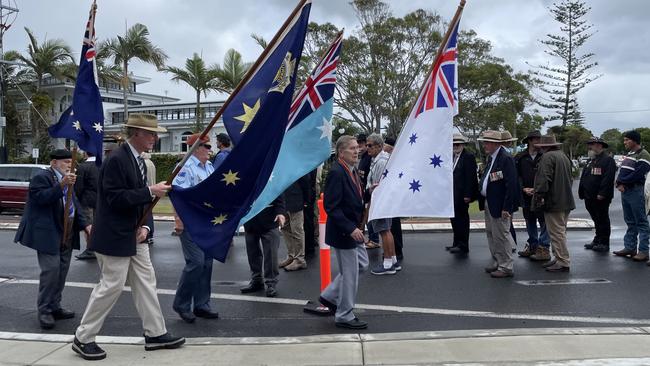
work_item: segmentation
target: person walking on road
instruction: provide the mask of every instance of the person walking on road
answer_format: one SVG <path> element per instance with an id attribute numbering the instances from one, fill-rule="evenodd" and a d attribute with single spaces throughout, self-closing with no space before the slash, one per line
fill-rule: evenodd
<path id="1" fill-rule="evenodd" d="M 157 139 L 157 132 L 166 132 L 166 128 L 158 127 L 156 115 L 147 114 L 130 114 L 126 124 L 127 141 L 111 153 L 100 169 L 96 213 L 99 218 L 92 229 L 91 236 L 91 248 L 95 251 L 101 273 L 99 282 L 93 289 L 81 322 L 75 333 L 72 349 L 86 360 L 98 360 L 106 357 L 106 352 L 95 343 L 96 336 L 101 329 L 106 318 L 120 296 L 127 281 L 131 287 L 135 307 L 142 321 L 144 332 L 145 350 L 171 349 L 179 347 L 186 342 L 184 338 L 171 335 L 167 331 L 157 295 L 156 278 L 146 241 L 149 230 L 148 226 L 137 226 L 145 213 L 145 207 L 157 197 L 163 197 L 172 187 L 163 183 L 151 184 L 147 183 L 146 166 L 140 153 L 152 149 Z"/>
<path id="2" fill-rule="evenodd" d="M 585 249 L 590 249 L 598 252 L 605 253 L 609 253 L 611 228 L 609 213 L 610 204 L 613 197 L 614 187 L 614 183 L 616 172 L 616 164 L 613 158 L 608 155 L 605 150 L 609 145 L 602 139 L 597 137 L 593 137 L 586 142 L 589 148 L 589 155 L 591 159 L 583 169 L 579 185 L 578 194 L 579 198 L 584 200 L 586 208 L 594 222 L 595 228 L 595 235 L 591 243 L 584 245 Z"/>
<path id="3" fill-rule="evenodd" d="M 479 186 L 480 191 L 479 202 L 479 208 L 485 211 L 485 226 L 492 263 L 484 269 L 494 278 L 502 278 L 513 277 L 513 250 L 516 245 L 510 231 L 513 213 L 517 210 L 518 206 L 519 191 L 514 160 L 502 145 L 503 141 L 503 134 L 498 131 L 486 130 L 477 140 L 482 142 L 485 153 L 488 157 Z"/>
<path id="4" fill-rule="evenodd" d="M 95 156 L 89 153 L 86 153 L 87 159 L 79 165 L 76 172 L 77 178 L 74 187 L 75 193 L 81 206 L 80 208 L 91 223 L 94 218 L 94 210 L 96 206 L 97 196 L 97 189 L 99 170 L 95 161 Z M 89 236 L 86 234 L 86 249 L 81 253 L 75 256 L 77 260 L 92 260 L 96 259 L 94 252 L 88 248 Z"/>
<path id="5" fill-rule="evenodd" d="M 14 241 L 37 251 L 38 262 L 41 272 L 39 278 L 39 287 L 37 301 L 39 323 L 42 329 L 52 329 L 55 325 L 55 320 L 69 319 L 74 317 L 75 313 L 61 307 L 62 294 L 70 264 L 72 250 L 80 248 L 79 231 L 84 230 L 87 234 L 91 231 L 90 221 L 81 209 L 81 206 L 74 192 L 71 196 L 71 200 L 67 214 L 65 210 L 68 190 L 75 184 L 76 176 L 70 172 L 72 161 L 71 153 L 67 150 L 59 149 L 50 154 L 51 160 L 49 169 L 40 172 L 30 180 L 28 197 L 23 215 L 15 236 Z M 64 230 L 65 222 L 69 226 Z"/>
<path id="6" fill-rule="evenodd" d="M 475 156 L 464 148 L 468 141 L 466 137 L 461 134 L 455 133 L 453 136 L 453 180 L 454 202 L 454 217 L 450 219 L 453 232 L 453 243 L 451 247 L 446 248 L 450 253 L 459 254 L 467 254 L 469 251 L 469 238 L 470 228 L 469 205 L 478 195 L 477 166 Z"/>
<path id="7" fill-rule="evenodd" d="M 648 261 L 650 227 L 644 205 L 644 185 L 646 176 L 650 168 L 650 154 L 641 145 L 641 137 L 639 132 L 634 130 L 623 133 L 623 141 L 625 148 L 629 151 L 622 162 L 616 182 L 616 188 L 620 191 L 625 221 L 627 225 L 627 230 L 624 237 L 624 248 L 613 253 L 618 256 L 630 257 L 636 261 Z"/>
<path id="8" fill-rule="evenodd" d="M 558 148 L 562 143 L 556 142 L 555 135 L 546 135 L 541 137 L 540 142 L 535 145 L 542 150 L 543 154 L 538 166 L 535 181 L 532 210 L 543 211 L 546 225 L 550 236 L 552 249 L 554 258 L 542 265 L 548 272 L 568 272 L 570 268 L 570 257 L 567 245 L 566 233 L 569 213 L 576 207 L 572 191 L 573 178 L 571 160 Z"/>

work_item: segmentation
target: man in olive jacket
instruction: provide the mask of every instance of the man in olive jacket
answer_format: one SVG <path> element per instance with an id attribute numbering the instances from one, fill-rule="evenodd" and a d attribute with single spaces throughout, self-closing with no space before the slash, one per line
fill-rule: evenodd
<path id="1" fill-rule="evenodd" d="M 585 245 L 585 249 L 591 249 L 597 252 L 609 252 L 609 244 L 611 229 L 609 214 L 609 207 L 613 197 L 615 176 L 617 168 L 614 159 L 607 154 L 604 149 L 608 148 L 608 144 L 600 138 L 592 137 L 587 143 L 590 149 L 589 153 L 592 158 L 582 171 L 578 192 L 579 198 L 584 199 L 586 208 L 595 224 L 595 235 L 591 243 Z"/>
<path id="2" fill-rule="evenodd" d="M 556 142 L 554 135 L 541 136 L 540 143 L 536 144 L 543 152 L 535 178 L 534 191 L 532 206 L 532 210 L 542 210 L 551 241 L 552 250 L 555 258 L 542 265 L 550 272 L 569 272 L 570 262 L 566 239 L 566 231 L 569 213 L 576 207 L 572 193 L 572 164 L 566 155 L 559 149 L 560 143 Z"/>
<path id="3" fill-rule="evenodd" d="M 70 172 L 72 160 L 69 150 L 58 149 L 51 153 L 51 167 L 39 173 L 31 179 L 26 207 L 16 234 L 14 241 L 37 251 L 38 261 L 41 271 L 39 279 L 39 288 L 37 301 L 38 309 L 38 317 L 41 328 L 50 329 L 54 327 L 56 320 L 73 318 L 75 313 L 61 308 L 62 293 L 69 268 L 72 250 L 80 248 L 80 242 L 79 231 L 83 229 L 90 233 L 90 220 L 85 216 L 75 195 L 71 194 L 72 200 L 68 212 L 68 226 L 67 237 L 63 239 L 64 227 L 64 217 L 66 194 L 75 182 L 76 176 Z"/>

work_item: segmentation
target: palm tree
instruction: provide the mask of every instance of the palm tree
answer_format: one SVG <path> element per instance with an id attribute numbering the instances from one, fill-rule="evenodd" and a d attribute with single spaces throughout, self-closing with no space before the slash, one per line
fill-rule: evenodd
<path id="1" fill-rule="evenodd" d="M 252 64 L 243 62 L 241 54 L 233 49 L 229 49 L 224 57 L 223 68 L 216 63 L 213 67 L 217 73 L 217 78 L 213 86 L 213 89 L 224 93 L 231 93 L 241 81 Z"/>
<path id="2" fill-rule="evenodd" d="M 215 89 L 215 84 L 218 80 L 218 70 L 213 67 L 207 68 L 203 59 L 195 52 L 192 58 L 186 59 L 185 65 L 184 69 L 178 67 L 168 66 L 161 69 L 173 75 L 171 80 L 177 82 L 184 82 L 194 89 L 196 93 L 196 119 L 195 132 L 200 132 L 202 129 L 202 112 L 200 108 L 201 93 L 207 96 L 208 91 Z"/>
<path id="3" fill-rule="evenodd" d="M 122 81 L 124 104 L 124 115 L 125 121 L 128 116 L 128 105 L 127 92 L 129 88 L 128 66 L 131 60 L 135 58 L 147 63 L 152 64 L 159 69 L 163 67 L 165 62 L 168 57 L 164 51 L 149 40 L 149 32 L 146 26 L 139 23 L 136 23 L 126 31 L 125 35 L 111 39 L 107 42 L 105 47 L 109 55 L 113 56 L 114 65 L 121 65 L 122 71 Z"/>

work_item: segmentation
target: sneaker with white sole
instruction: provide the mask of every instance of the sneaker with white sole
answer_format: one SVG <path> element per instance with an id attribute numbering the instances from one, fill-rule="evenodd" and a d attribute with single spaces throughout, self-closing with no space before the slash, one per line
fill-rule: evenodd
<path id="1" fill-rule="evenodd" d="M 392 275 L 396 274 L 396 270 L 394 265 L 389 268 L 388 269 L 383 266 L 383 264 L 378 265 L 375 269 L 371 270 L 372 275 Z"/>

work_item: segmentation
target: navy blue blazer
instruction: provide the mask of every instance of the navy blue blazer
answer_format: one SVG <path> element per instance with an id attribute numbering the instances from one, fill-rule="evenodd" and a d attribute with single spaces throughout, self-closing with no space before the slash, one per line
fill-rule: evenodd
<path id="1" fill-rule="evenodd" d="M 63 190 L 57 180 L 54 171 L 50 168 L 39 173 L 30 180 L 29 191 L 25 209 L 18 229 L 15 236 L 14 241 L 35 250 L 54 255 L 60 253 L 63 230 L 64 207 L 63 202 Z M 72 234 L 72 249 L 79 249 L 80 245 L 79 231 L 83 230 L 90 222 L 90 218 L 86 218 L 74 192 L 72 194 L 75 211 Z"/>
<path id="2" fill-rule="evenodd" d="M 324 207 L 327 214 L 325 240 L 326 244 L 339 249 L 352 249 L 356 247 L 357 243 L 350 235 L 361 223 L 363 215 L 363 203 L 361 194 L 357 189 L 352 179 L 338 160 L 335 160 L 331 165 L 324 188 Z"/>
<path id="3" fill-rule="evenodd" d="M 500 148 L 488 176 L 485 178 L 489 181 L 486 190 L 487 198 L 479 194 L 479 209 L 484 210 L 485 202 L 486 198 L 487 200 L 491 216 L 495 218 L 501 217 L 502 211 L 506 211 L 511 214 L 518 210 L 520 202 L 520 188 L 517 177 L 517 172 L 514 159 L 504 148 Z M 482 179 L 479 183 L 479 192 L 482 188 Z M 486 169 L 490 168 L 486 166 Z"/>
<path id="4" fill-rule="evenodd" d="M 127 143 L 124 143 L 118 148 L 111 152 L 107 160 L 103 162 L 99 175 L 98 184 L 98 197 L 95 212 L 95 218 L 89 247 L 93 250 L 104 255 L 123 257 L 134 256 L 136 252 L 136 236 L 138 224 L 144 213 L 144 209 L 153 200 L 143 179 L 136 161 Z M 146 222 L 152 222 L 151 215 Z"/>

